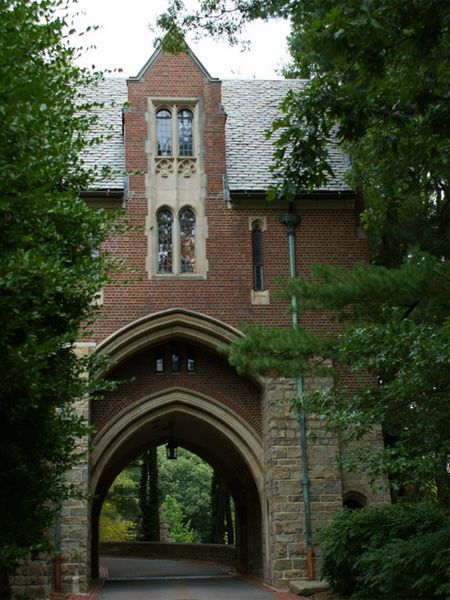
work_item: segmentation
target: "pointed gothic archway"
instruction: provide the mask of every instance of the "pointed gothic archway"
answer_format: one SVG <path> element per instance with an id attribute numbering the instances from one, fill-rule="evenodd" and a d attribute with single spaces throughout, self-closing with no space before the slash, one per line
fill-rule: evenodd
<path id="1" fill-rule="evenodd" d="M 200 456 L 215 468 L 228 484 L 236 505 L 238 533 L 238 567 L 270 578 L 265 539 L 268 530 L 265 516 L 264 459 L 261 437 L 244 412 L 238 415 L 239 398 L 231 398 L 228 405 L 226 395 L 247 394 L 250 384 L 260 397 L 260 387 L 246 378 L 239 378 L 217 353 L 219 347 L 240 335 L 238 331 L 212 318 L 182 310 L 170 310 L 142 319 L 111 336 L 97 349 L 111 356 L 115 370 L 123 366 L 136 380 L 135 389 L 125 387 L 116 394 L 116 408 L 106 421 L 102 422 L 91 451 L 91 488 L 94 499 L 92 509 L 92 559 L 94 575 L 97 567 L 97 542 L 98 520 L 103 499 L 116 475 L 148 446 L 167 443 L 170 423 L 174 423 L 174 436 L 180 445 Z M 161 389 L 154 389 L 151 381 L 137 386 L 143 375 L 139 368 L 140 361 L 148 365 L 148 353 L 151 349 L 174 340 L 184 340 L 201 348 L 204 362 L 214 366 L 213 370 L 217 377 L 218 365 L 222 363 L 220 381 L 235 379 L 233 388 L 228 392 L 221 383 L 216 395 L 213 375 L 209 381 L 211 392 L 207 394 L 196 389 L 195 377 L 188 380 L 189 386 L 171 385 L 161 387 L 161 377 L 154 381 Z"/>

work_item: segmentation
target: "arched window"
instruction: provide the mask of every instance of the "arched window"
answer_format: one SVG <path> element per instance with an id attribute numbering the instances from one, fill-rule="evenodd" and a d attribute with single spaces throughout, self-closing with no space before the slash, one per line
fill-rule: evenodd
<path id="1" fill-rule="evenodd" d="M 172 113 L 166 109 L 159 109 L 156 114 L 156 123 L 157 145 L 157 154 L 160 156 L 172 156 Z"/>
<path id="2" fill-rule="evenodd" d="M 193 156 L 193 114 L 191 110 L 187 109 L 181 109 L 178 113 L 178 127 L 179 149 L 179 156 Z"/>
<path id="3" fill-rule="evenodd" d="M 167 209 L 160 209 L 157 214 L 158 266 L 158 273 L 171 273 L 173 268 L 173 243 L 172 239 L 173 219 L 171 211 Z"/>
<path id="4" fill-rule="evenodd" d="M 253 279 L 254 291 L 264 291 L 263 265 L 262 240 L 262 229 L 259 221 L 255 221 L 252 228 L 252 249 L 253 271 Z"/>
<path id="5" fill-rule="evenodd" d="M 180 238 L 180 247 L 181 269 L 182 273 L 195 273 L 195 214 L 190 208 L 183 208 L 179 214 Z"/>

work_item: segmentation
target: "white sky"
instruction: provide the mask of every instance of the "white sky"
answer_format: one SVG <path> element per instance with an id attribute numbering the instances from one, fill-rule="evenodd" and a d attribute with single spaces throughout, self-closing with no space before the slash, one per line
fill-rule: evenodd
<path id="1" fill-rule="evenodd" d="M 97 47 L 86 51 L 77 62 L 84 67 L 94 65 L 100 69 L 123 69 L 122 75 L 127 77 L 136 75 L 153 52 L 154 34 L 149 30 L 149 25 L 155 25 L 157 15 L 164 11 L 167 5 L 167 0 L 78 0 L 73 9 L 82 13 L 75 18 L 76 30 L 81 32 L 89 25 L 97 25 L 101 28 L 81 37 L 80 42 L 85 48 L 93 44 Z M 192 42 L 192 37 L 187 39 L 192 50 L 212 76 L 224 79 L 229 78 L 247 78 L 272 79 L 281 77 L 275 72 L 288 58 L 286 39 L 289 29 L 287 22 L 273 20 L 267 23 L 261 21 L 250 24 L 244 37 L 251 41 L 250 49 L 243 52 L 239 47 L 231 47 L 225 42 L 216 42 L 210 39 L 204 39 L 197 43 Z"/>

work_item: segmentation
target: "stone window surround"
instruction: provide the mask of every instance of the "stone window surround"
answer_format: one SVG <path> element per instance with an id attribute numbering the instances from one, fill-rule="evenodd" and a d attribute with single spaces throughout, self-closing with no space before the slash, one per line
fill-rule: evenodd
<path id="1" fill-rule="evenodd" d="M 148 159 L 148 169 L 146 181 L 148 204 L 148 213 L 146 227 L 149 240 L 147 262 L 147 271 L 151 279 L 175 279 L 205 280 L 208 269 L 208 262 L 206 258 L 206 240 L 208 236 L 207 218 L 204 212 L 204 199 L 206 195 L 206 177 L 204 173 L 203 160 L 204 149 L 203 140 L 204 119 L 202 98 L 197 97 L 147 97 L 147 111 L 145 117 L 148 129 L 146 148 Z M 157 273 L 157 237 L 156 216 L 159 210 L 164 207 L 172 211 L 174 219 L 173 242 L 174 269 L 172 273 Z M 183 273 L 180 268 L 179 251 L 179 228 L 178 215 L 183 208 L 189 208 L 195 213 L 196 223 L 195 241 L 196 273 Z M 174 174 L 192 181 L 197 181 L 197 194 L 188 201 L 180 201 L 177 193 L 172 198 L 159 201 L 154 191 L 157 186 L 158 176 L 168 180 Z M 157 151 L 156 126 L 156 111 L 165 108 L 172 111 L 172 140 L 174 152 L 173 156 L 158 156 Z M 193 156 L 178 156 L 178 127 L 177 112 L 185 107 L 193 112 Z M 161 171 L 162 161 L 166 161 L 170 169 L 168 173 Z"/>

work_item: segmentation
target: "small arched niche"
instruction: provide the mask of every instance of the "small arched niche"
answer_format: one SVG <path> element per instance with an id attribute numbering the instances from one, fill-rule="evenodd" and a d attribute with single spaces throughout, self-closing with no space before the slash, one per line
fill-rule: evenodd
<path id="1" fill-rule="evenodd" d="M 344 508 L 346 508 L 350 510 L 354 510 L 363 508 L 367 506 L 367 497 L 363 494 L 357 491 L 353 490 L 345 493 L 343 497 L 343 504 Z"/>

